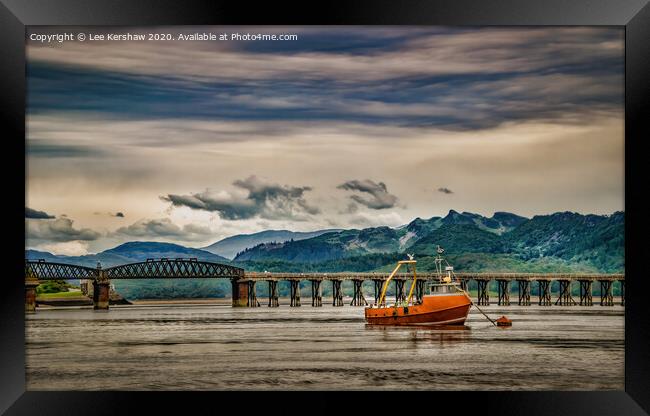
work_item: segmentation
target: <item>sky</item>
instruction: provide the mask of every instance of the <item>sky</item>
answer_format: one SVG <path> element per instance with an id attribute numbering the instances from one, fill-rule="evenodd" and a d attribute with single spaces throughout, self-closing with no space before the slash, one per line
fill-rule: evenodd
<path id="1" fill-rule="evenodd" d="M 229 236 L 271 229 L 307 231 L 329 228 L 357 228 L 404 225 L 417 217 L 445 216 L 450 209 L 489 215 L 503 210 L 528 217 L 562 211 L 607 215 L 624 209 L 624 29 L 599 27 L 231 27 L 140 27 L 136 28 L 32 27 L 27 35 L 26 247 L 62 254 L 77 255 L 102 251 L 127 241 L 164 241 L 199 248 Z M 65 33 L 94 35 L 168 33 L 175 37 L 182 33 L 296 34 L 297 40 L 136 41 L 86 40 L 39 42 L 30 35 Z"/>

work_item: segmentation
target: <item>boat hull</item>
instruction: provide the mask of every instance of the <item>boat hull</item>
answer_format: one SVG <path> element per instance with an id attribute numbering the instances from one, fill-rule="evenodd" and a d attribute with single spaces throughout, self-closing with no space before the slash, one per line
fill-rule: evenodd
<path id="1" fill-rule="evenodd" d="M 374 307 L 365 308 L 365 316 L 368 324 L 381 325 L 462 325 L 465 321 L 471 307 L 471 300 L 463 293 L 449 295 L 434 295 L 424 296 L 423 303 L 406 307 L 402 306 L 384 307 L 380 308 Z"/>

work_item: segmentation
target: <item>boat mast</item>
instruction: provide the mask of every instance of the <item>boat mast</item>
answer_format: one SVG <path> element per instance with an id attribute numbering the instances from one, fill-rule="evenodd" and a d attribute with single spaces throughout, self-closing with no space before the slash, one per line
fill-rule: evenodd
<path id="1" fill-rule="evenodd" d="M 437 249 L 436 250 L 437 254 L 435 260 L 434 260 L 436 267 L 436 271 L 438 275 L 439 281 L 441 281 L 441 283 L 443 279 L 442 274 L 442 263 L 444 260 L 441 256 L 441 255 L 445 250 L 439 245 L 437 245 Z"/>

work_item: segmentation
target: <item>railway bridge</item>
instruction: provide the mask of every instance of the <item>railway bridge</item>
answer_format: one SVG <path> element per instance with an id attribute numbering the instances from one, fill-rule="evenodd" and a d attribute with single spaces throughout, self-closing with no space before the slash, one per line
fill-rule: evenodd
<path id="1" fill-rule="evenodd" d="M 222 278 L 231 280 L 233 307 L 257 307 L 261 305 L 256 294 L 256 285 L 265 282 L 268 286 L 268 307 L 279 307 L 278 281 L 290 282 L 290 306 L 295 307 L 301 306 L 300 281 L 311 281 L 311 306 L 318 307 L 323 305 L 322 289 L 324 284 L 332 284 L 332 306 L 343 306 L 342 282 L 353 281 L 352 306 L 361 306 L 369 304 L 362 293 L 362 286 L 365 281 L 372 281 L 374 286 L 374 304 L 378 301 L 382 286 L 390 273 L 386 272 L 304 273 L 272 273 L 246 272 L 240 268 L 228 265 L 182 258 L 170 259 L 164 258 L 115 266 L 103 269 L 99 263 L 96 268 L 62 263 L 26 260 L 25 264 L 26 310 L 31 313 L 35 310 L 36 286 L 44 281 L 76 279 L 89 282 L 92 286 L 94 309 L 108 310 L 111 280 L 130 279 L 205 278 Z M 613 306 L 613 283 L 619 281 L 621 286 L 621 305 L 625 304 L 625 274 L 512 273 L 455 273 L 465 290 L 471 280 L 477 283 L 477 305 L 490 305 L 489 281 L 497 281 L 497 305 L 510 306 L 511 287 L 516 284 L 518 289 L 518 300 L 511 302 L 523 306 L 530 306 L 532 281 L 538 283 L 537 304 L 541 306 L 559 305 L 564 306 L 579 305 L 591 307 L 594 303 L 592 293 L 593 283 L 600 283 L 600 306 Z M 396 301 L 406 300 L 405 281 L 412 279 L 412 274 L 400 273 L 393 277 Z M 438 278 L 437 273 L 418 273 L 415 294 L 419 301 L 425 293 L 426 282 Z M 554 301 L 551 297 L 551 286 L 554 281 L 559 282 L 559 294 Z M 573 284 L 579 284 L 579 299 L 574 299 L 572 295 Z"/>

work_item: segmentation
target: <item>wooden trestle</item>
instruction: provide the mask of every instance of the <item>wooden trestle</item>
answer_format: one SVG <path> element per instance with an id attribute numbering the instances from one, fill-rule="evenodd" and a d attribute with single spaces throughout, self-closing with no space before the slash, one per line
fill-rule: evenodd
<path id="1" fill-rule="evenodd" d="M 498 305 L 503 306 L 509 306 L 510 304 L 509 294 L 510 284 L 509 286 L 510 280 L 497 280 L 498 286 Z"/>
<path id="2" fill-rule="evenodd" d="M 353 282 L 353 296 L 352 300 L 350 304 L 352 306 L 364 306 L 369 305 L 362 293 L 362 288 L 363 280 L 355 279 Z"/>
<path id="3" fill-rule="evenodd" d="M 322 305 L 322 295 L 321 280 L 311 280 L 311 287 L 312 303 L 312 307 L 321 307 Z"/>
<path id="4" fill-rule="evenodd" d="M 601 303 L 600 301 L 601 306 L 614 306 L 612 290 L 613 285 L 613 281 L 609 280 L 601 280 L 600 283 L 601 299 Z"/>
<path id="5" fill-rule="evenodd" d="M 488 287 L 489 279 L 477 279 L 477 285 L 478 297 L 477 304 L 481 306 L 487 306 L 490 304 L 489 299 L 489 294 Z"/>
<path id="6" fill-rule="evenodd" d="M 551 280 L 538 280 L 539 288 L 539 300 L 538 302 L 539 306 L 552 306 L 551 297 L 551 293 L 550 288 L 551 284 Z"/>
<path id="7" fill-rule="evenodd" d="M 269 289 L 269 301 L 268 306 L 271 307 L 279 307 L 279 296 L 278 292 L 277 285 L 278 282 L 274 280 L 270 280 L 268 281 Z"/>
<path id="8" fill-rule="evenodd" d="M 380 279 L 373 279 L 374 287 L 374 305 L 378 304 L 382 289 L 383 288 L 384 280 Z"/>
<path id="9" fill-rule="evenodd" d="M 343 306 L 343 294 L 341 288 L 342 280 L 332 280 L 333 288 L 333 306 Z"/>
<path id="10" fill-rule="evenodd" d="M 248 294 L 247 303 L 248 307 L 259 307 L 260 305 L 256 297 L 256 282 L 254 281 L 248 281 Z"/>
<path id="11" fill-rule="evenodd" d="M 556 299 L 555 305 L 566 306 L 573 306 L 577 304 L 572 297 L 571 292 L 571 280 L 562 279 L 558 280 L 560 292 L 557 301 Z"/>
<path id="12" fill-rule="evenodd" d="M 296 280 L 290 280 L 290 306 L 293 307 L 299 307 L 301 306 L 300 299 L 300 281 Z"/>
<path id="13" fill-rule="evenodd" d="M 403 302 L 406 300 L 406 296 L 404 292 L 405 279 L 394 279 L 395 285 L 395 289 L 396 303 Z"/>
<path id="14" fill-rule="evenodd" d="M 580 297 L 579 306 L 593 306 L 592 289 L 592 280 L 579 280 L 580 288 Z"/>
<path id="15" fill-rule="evenodd" d="M 530 293 L 530 280 L 518 280 L 518 292 L 519 296 L 518 303 L 521 306 L 531 306 Z"/>

